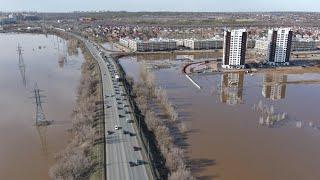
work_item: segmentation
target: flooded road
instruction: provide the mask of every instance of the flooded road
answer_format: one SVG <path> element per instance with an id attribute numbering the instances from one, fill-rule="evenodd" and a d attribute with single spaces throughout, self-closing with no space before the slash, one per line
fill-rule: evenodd
<path id="1" fill-rule="evenodd" d="M 175 105 L 183 121 L 185 121 L 190 131 L 187 136 L 187 155 L 191 162 L 193 173 L 203 179 L 217 179 L 232 180 L 236 179 L 257 180 L 281 180 L 285 179 L 296 180 L 306 179 L 311 180 L 320 179 L 320 173 L 317 169 L 320 165 L 320 115 L 319 107 L 320 103 L 320 83 L 303 83 L 312 80 L 320 80 L 320 74 L 283 74 L 275 73 L 263 74 L 263 73 L 251 75 L 240 73 L 201 75 L 192 75 L 192 79 L 202 88 L 200 90 L 191 83 L 181 72 L 181 67 L 177 65 L 171 68 L 153 69 L 157 84 L 167 90 L 170 101 Z M 139 64 L 143 58 L 139 57 L 124 57 L 120 61 L 128 75 L 132 76 L 137 80 L 139 73 Z"/>
<path id="2" fill-rule="evenodd" d="M 67 131 L 71 125 L 71 115 L 76 99 L 76 91 L 80 78 L 81 73 L 80 68 L 84 59 L 79 49 L 73 49 L 71 52 L 67 47 L 68 43 L 64 40 L 55 36 L 50 35 L 12 34 L 0 34 L 0 115 L 0 179 L 12 180 L 21 179 L 25 179 L 40 180 L 49 179 L 48 172 L 49 167 L 54 163 L 54 154 L 58 152 L 64 148 L 68 141 L 69 135 Z M 34 126 L 35 122 L 35 113 L 36 109 L 35 100 L 31 98 L 35 82 L 41 90 L 43 104 L 42 105 L 47 120 L 54 121 L 52 125 L 38 128 Z M 17 50 L 19 44 L 22 49 L 22 57 L 19 62 L 19 56 Z"/>

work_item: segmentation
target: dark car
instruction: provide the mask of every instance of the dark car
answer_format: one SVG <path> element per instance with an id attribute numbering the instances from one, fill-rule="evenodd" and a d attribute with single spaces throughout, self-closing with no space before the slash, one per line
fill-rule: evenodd
<path id="1" fill-rule="evenodd" d="M 108 135 L 111 135 L 115 133 L 112 131 L 107 131 Z"/>
<path id="2" fill-rule="evenodd" d="M 130 168 L 131 167 L 133 167 L 137 165 L 135 162 L 129 161 Z"/>
<path id="3" fill-rule="evenodd" d="M 139 160 L 136 161 L 136 165 L 142 165 L 146 164 L 146 162 L 142 160 L 137 159 Z"/>
<path id="4" fill-rule="evenodd" d="M 135 146 L 133 147 L 134 151 L 139 151 L 143 149 L 140 147 Z"/>
<path id="5" fill-rule="evenodd" d="M 128 134 L 131 133 L 125 130 L 123 130 L 123 134 Z"/>
<path id="6" fill-rule="evenodd" d="M 127 119 L 126 122 L 129 123 L 134 123 L 134 121 L 130 119 Z"/>

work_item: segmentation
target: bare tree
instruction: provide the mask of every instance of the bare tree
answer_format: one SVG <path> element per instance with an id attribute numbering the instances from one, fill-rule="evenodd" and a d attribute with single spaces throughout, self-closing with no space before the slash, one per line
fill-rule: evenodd
<path id="1" fill-rule="evenodd" d="M 174 172 L 171 174 L 170 175 L 168 178 L 168 180 L 195 180 L 195 179 L 191 174 L 190 170 L 184 169 L 178 169 L 178 170 Z"/>
<path id="2" fill-rule="evenodd" d="M 100 78 L 100 74 L 96 73 L 98 69 L 93 59 L 88 51 L 87 51 L 82 44 L 82 52 L 84 53 L 85 61 L 82 66 L 82 76 L 79 84 L 77 93 L 78 95 L 72 118 L 72 127 L 71 132 L 73 133 L 73 137 L 65 149 L 55 156 L 57 160 L 54 165 L 50 169 L 49 174 L 52 179 L 60 180 L 88 179 L 90 175 L 95 167 L 95 163 L 91 156 L 93 155 L 94 137 L 95 139 L 97 129 L 93 128 L 94 119 L 93 117 L 96 106 L 95 102 L 101 100 L 101 93 L 99 93 L 101 86 L 99 82 Z"/>
<path id="3" fill-rule="evenodd" d="M 149 130 L 152 131 L 156 139 L 158 147 L 166 160 L 166 167 L 170 170 L 171 174 L 169 179 L 176 180 L 192 180 L 194 179 L 189 171 L 186 167 L 185 152 L 179 146 L 175 145 L 174 140 L 177 133 L 171 132 L 169 128 L 171 128 L 178 124 L 177 128 L 170 129 L 172 130 L 179 129 L 183 133 L 187 131 L 187 126 L 183 123 L 178 123 L 178 114 L 174 107 L 170 102 L 167 95 L 166 91 L 162 88 L 156 87 L 155 83 L 155 79 L 154 75 L 150 72 L 148 70 L 145 63 L 142 63 L 140 67 L 140 80 L 138 83 L 132 84 L 133 93 L 135 97 L 135 101 L 144 117 L 144 120 Z M 158 106 L 160 111 L 162 111 L 158 113 L 165 114 L 168 119 L 160 119 L 150 106 L 152 104 Z"/>

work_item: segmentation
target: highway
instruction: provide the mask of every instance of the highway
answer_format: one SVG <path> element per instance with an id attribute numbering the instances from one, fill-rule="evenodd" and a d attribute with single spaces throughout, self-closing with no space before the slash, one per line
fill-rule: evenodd
<path id="1" fill-rule="evenodd" d="M 74 34 L 70 34 L 83 41 L 90 52 L 97 61 L 99 65 L 102 77 L 105 119 L 106 149 L 106 178 L 109 180 L 141 180 L 154 179 L 148 165 L 143 163 L 149 163 L 142 157 L 146 157 L 146 153 L 140 144 L 141 140 L 132 121 L 133 119 L 132 111 L 126 94 L 122 82 L 117 80 L 117 75 L 118 73 L 114 62 L 109 55 L 110 52 L 103 51 L 99 46 L 81 37 Z M 115 127 L 117 126 L 121 127 L 117 130 Z M 101 57 L 103 53 L 105 56 Z M 131 162 L 131 166 L 129 162 Z"/>

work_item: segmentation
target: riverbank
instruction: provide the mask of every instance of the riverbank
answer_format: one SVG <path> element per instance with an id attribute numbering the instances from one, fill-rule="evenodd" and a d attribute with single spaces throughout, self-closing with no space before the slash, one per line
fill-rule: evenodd
<path id="1" fill-rule="evenodd" d="M 216 61 L 214 61 L 210 60 L 212 61 L 207 61 L 193 62 L 185 64 L 182 69 L 182 72 L 186 74 L 193 74 L 204 73 L 208 74 L 213 73 L 224 73 L 245 72 L 250 73 L 273 72 L 280 72 L 289 74 L 293 74 L 310 73 L 320 72 L 320 60 L 295 60 L 290 62 L 291 64 L 287 66 L 271 66 L 263 64 L 251 63 L 246 64 L 247 68 L 243 69 L 225 69 L 221 67 L 222 62 Z"/>

